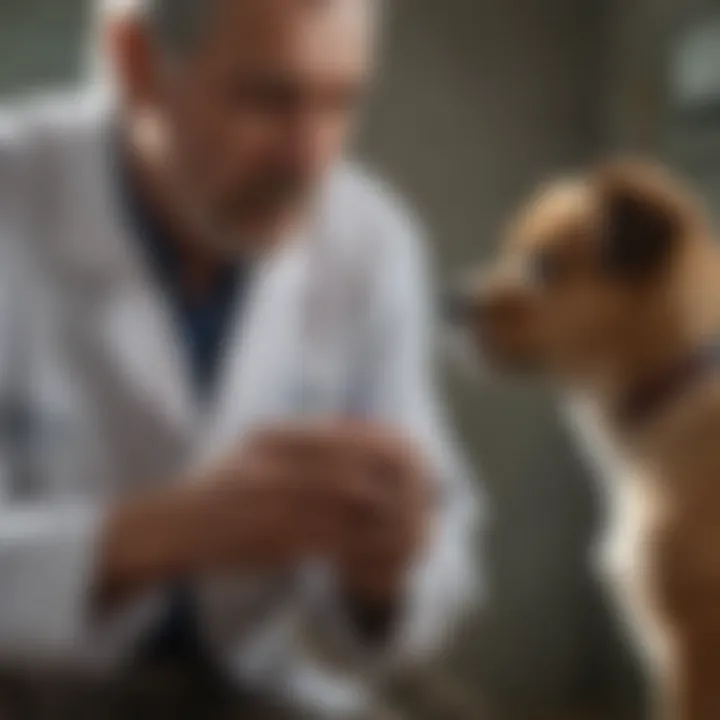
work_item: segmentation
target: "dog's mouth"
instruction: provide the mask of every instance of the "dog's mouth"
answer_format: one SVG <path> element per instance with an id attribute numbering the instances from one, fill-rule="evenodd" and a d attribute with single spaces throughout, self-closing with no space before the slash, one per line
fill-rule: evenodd
<path id="1" fill-rule="evenodd" d="M 462 288 L 451 288 L 445 292 L 441 298 L 440 311 L 440 354 L 451 370 L 456 372 L 462 377 L 474 382 L 482 381 L 492 369 L 476 331 L 477 305 L 475 300 L 468 291 Z"/>
<path id="2" fill-rule="evenodd" d="M 474 292 L 461 287 L 448 291 L 442 299 L 443 349 L 454 367 L 459 366 L 466 370 L 470 367 L 474 367 L 474 374 L 513 375 L 534 374 L 538 369 L 538 353 L 531 340 L 533 335 L 531 331 L 532 319 L 528 317 L 523 303 L 491 302 L 484 304 Z"/>
<path id="3" fill-rule="evenodd" d="M 445 293 L 442 299 L 441 308 L 442 319 L 448 326 L 467 328 L 477 319 L 478 312 L 477 301 L 468 290 L 461 288 L 453 288 Z"/>

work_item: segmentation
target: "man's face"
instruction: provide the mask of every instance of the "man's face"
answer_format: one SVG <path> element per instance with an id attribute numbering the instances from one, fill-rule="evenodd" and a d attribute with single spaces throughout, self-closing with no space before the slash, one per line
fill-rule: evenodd
<path id="1" fill-rule="evenodd" d="M 196 43 L 184 52 L 170 55 L 151 38 L 147 38 L 145 70 L 134 75 L 141 78 L 143 110 L 150 109 L 163 138 L 159 164 L 177 202 L 208 232 L 228 246 L 269 245 L 299 222 L 325 173 L 344 149 L 369 76 L 373 43 L 373 0 L 210 0 L 205 26 L 199 29 Z"/>

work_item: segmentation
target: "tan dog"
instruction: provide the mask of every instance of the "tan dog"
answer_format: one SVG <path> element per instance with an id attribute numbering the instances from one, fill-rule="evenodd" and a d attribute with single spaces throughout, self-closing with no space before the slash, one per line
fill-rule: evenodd
<path id="1" fill-rule="evenodd" d="M 541 372 L 557 381 L 591 420 L 612 476 L 609 481 L 619 502 L 603 560 L 631 627 L 653 664 L 660 696 L 657 716 L 683 720 L 720 720 L 720 258 L 701 210 L 690 195 L 656 166 L 621 161 L 544 188 L 511 224 L 499 262 L 468 286 L 454 308 L 471 320 L 486 357 L 502 368 Z"/>

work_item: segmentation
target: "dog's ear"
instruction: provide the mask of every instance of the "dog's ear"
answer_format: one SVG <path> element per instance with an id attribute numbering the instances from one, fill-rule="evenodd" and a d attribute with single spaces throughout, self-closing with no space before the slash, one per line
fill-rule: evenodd
<path id="1" fill-rule="evenodd" d="M 653 167 L 642 165 L 616 165 L 607 167 L 597 175 L 600 201 L 601 241 L 601 256 L 604 269 L 614 275 L 634 281 L 639 281 L 653 277 L 670 263 L 676 247 L 682 240 L 686 227 L 687 212 L 683 206 L 681 191 L 668 184 L 666 177 Z"/>

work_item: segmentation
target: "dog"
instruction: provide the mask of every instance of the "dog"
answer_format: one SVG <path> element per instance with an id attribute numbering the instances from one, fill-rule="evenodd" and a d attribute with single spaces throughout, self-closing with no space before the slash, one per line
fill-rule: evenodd
<path id="1" fill-rule="evenodd" d="M 452 320 L 469 327 L 487 363 L 502 370 L 538 374 L 556 384 L 570 404 L 591 449 L 604 465 L 615 505 L 602 554 L 602 567 L 628 626 L 648 660 L 657 690 L 654 717 L 672 720 L 720 720 L 720 258 L 705 211 L 692 192 L 666 170 L 646 161 L 621 159 L 542 186 L 509 223 L 498 259 L 469 278 L 447 304 Z"/>

